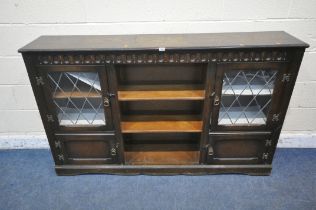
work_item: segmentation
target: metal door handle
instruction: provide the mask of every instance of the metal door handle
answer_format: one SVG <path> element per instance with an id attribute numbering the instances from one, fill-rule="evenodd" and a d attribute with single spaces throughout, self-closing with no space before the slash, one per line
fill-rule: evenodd
<path id="1" fill-rule="evenodd" d="M 109 98 L 114 97 L 115 97 L 115 94 L 111 93 L 107 93 L 107 94 Z"/>
<path id="2" fill-rule="evenodd" d="M 214 106 L 218 106 L 220 104 L 220 100 L 218 96 L 215 96 L 214 101 Z"/>
<path id="3" fill-rule="evenodd" d="M 213 156 L 214 155 L 214 151 L 212 146 L 210 144 L 208 147 L 208 151 L 207 151 L 209 156 Z"/>
<path id="4" fill-rule="evenodd" d="M 110 106 L 110 102 L 108 98 L 106 96 L 104 99 L 104 105 L 105 107 L 109 107 Z"/>

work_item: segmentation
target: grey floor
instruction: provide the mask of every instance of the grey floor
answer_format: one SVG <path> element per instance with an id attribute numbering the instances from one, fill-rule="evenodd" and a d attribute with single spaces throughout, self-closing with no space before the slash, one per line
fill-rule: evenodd
<path id="1" fill-rule="evenodd" d="M 52 159 L 49 150 L 0 150 L 0 210 L 19 209 L 45 210 L 50 209 L 64 209 L 68 210 L 75 209 L 93 210 L 102 209 L 125 209 L 130 210 L 137 209 L 192 209 L 196 210 L 209 209 L 278 209 L 291 210 L 316 209 L 316 149 L 277 149 L 272 175 L 265 177 L 255 177 L 243 175 L 175 176 L 143 176 L 89 175 L 66 177 L 59 177 L 55 175 Z"/>

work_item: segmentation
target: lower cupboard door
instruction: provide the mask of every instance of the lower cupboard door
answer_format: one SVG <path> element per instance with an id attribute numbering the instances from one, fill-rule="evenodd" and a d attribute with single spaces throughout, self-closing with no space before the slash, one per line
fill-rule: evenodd
<path id="1" fill-rule="evenodd" d="M 118 150 L 118 144 L 116 143 L 115 134 L 75 134 L 73 135 L 56 135 L 56 140 L 55 144 L 60 147 L 61 152 L 62 156 L 58 154 L 58 158 L 62 160 L 64 164 L 99 164 L 109 164 L 117 162 Z"/>
<path id="2" fill-rule="evenodd" d="M 252 135 L 244 134 L 246 135 L 238 134 L 210 134 L 209 139 L 210 137 L 210 145 L 212 145 L 212 153 L 208 152 L 207 162 L 213 164 L 260 164 L 265 162 L 266 158 L 265 152 L 267 149 L 267 143 L 265 142 L 270 142 L 269 135 Z"/>

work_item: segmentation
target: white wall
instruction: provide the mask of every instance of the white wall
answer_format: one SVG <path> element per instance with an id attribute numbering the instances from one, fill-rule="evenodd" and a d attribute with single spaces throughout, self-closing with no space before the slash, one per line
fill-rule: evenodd
<path id="1" fill-rule="evenodd" d="M 316 5 L 316 0 L 241 0 L 237 1 L 219 0 L 203 0 L 199 1 L 187 0 L 161 0 L 157 1 L 141 0 L 132 1 L 128 0 L 55 0 L 51 1 L 31 0 L 1 0 L 0 5 L 0 128 L 0 134 L 5 135 L 34 134 L 43 134 L 43 128 L 23 62 L 21 57 L 16 50 L 41 35 L 82 34 L 122 34 L 165 33 L 196 33 L 217 32 L 250 31 L 284 30 L 310 44 L 312 46 L 306 52 L 292 99 L 283 131 L 285 132 L 306 133 L 316 132 Z"/>

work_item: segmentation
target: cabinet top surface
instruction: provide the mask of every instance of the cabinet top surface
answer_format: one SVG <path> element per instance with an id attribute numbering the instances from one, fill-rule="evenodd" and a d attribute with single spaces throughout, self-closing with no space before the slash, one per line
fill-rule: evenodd
<path id="1" fill-rule="evenodd" d="M 192 50 L 223 49 L 238 48 L 287 47 L 309 47 L 308 44 L 282 31 L 272 31 L 270 32 L 252 32 L 218 33 L 188 34 L 159 34 L 137 35 L 76 35 L 54 36 L 41 36 L 32 42 L 19 49 L 19 52 L 42 52 L 65 51 L 101 51 L 150 50 L 164 51 L 167 50 Z"/>

